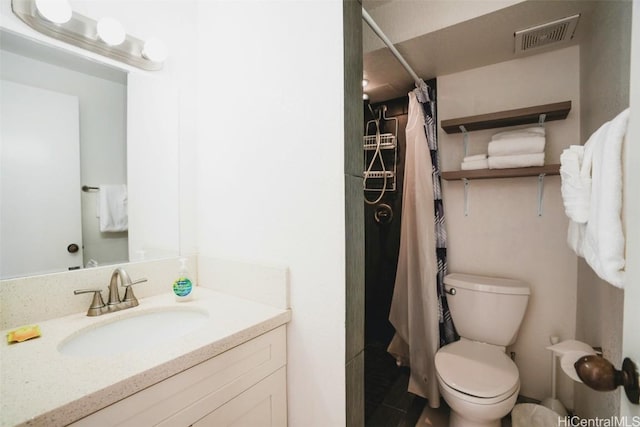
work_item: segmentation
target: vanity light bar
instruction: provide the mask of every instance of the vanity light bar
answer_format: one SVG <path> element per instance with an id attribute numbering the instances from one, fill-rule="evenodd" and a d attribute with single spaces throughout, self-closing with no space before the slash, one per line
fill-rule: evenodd
<path id="1" fill-rule="evenodd" d="M 29 26 L 41 33 L 76 46 L 145 70 L 154 71 L 162 69 L 166 53 L 161 51 L 164 55 L 155 55 L 155 57 L 145 54 L 145 46 L 146 42 L 127 34 L 122 43 L 115 45 L 110 45 L 101 39 L 98 33 L 98 22 L 74 11 L 70 19 L 63 23 L 55 23 L 47 19 L 40 14 L 36 5 L 36 0 L 11 0 L 13 13 Z"/>

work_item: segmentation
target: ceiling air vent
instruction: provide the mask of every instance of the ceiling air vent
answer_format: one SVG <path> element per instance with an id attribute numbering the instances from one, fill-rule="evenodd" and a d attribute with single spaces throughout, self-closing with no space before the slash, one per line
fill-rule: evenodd
<path id="1" fill-rule="evenodd" d="M 539 25 L 515 32 L 515 53 L 523 53 L 530 50 L 547 46 L 551 44 L 568 41 L 572 39 L 580 16 L 580 13 L 572 16 L 564 18 L 551 22 Z"/>

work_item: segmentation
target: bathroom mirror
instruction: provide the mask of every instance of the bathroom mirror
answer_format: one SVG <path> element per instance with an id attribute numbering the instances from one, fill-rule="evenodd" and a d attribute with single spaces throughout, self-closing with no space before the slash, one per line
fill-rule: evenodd
<path id="1" fill-rule="evenodd" d="M 145 244 L 138 238 L 132 255 L 130 237 L 144 220 L 135 208 L 142 206 L 129 195 L 129 215 L 138 218 L 129 222 L 129 231 L 101 232 L 98 213 L 99 185 L 128 184 L 128 137 L 131 128 L 127 114 L 129 76 L 127 71 L 0 28 L 0 77 L 2 81 L 0 126 L 2 130 L 2 142 L 0 180 L 2 190 L 0 196 L 2 236 L 2 264 L 0 279 L 6 279 L 76 269 L 94 265 L 104 265 L 177 254 L 179 247 L 164 247 L 161 254 L 141 251 Z M 152 218 L 143 235 L 162 234 L 179 226 Z M 170 191 L 162 196 L 177 201 L 176 191 Z M 144 85 L 145 75 L 134 77 L 137 85 Z M 156 117 L 141 117 L 143 121 L 168 119 Z M 53 146 L 57 137 L 65 146 Z M 141 106 L 138 98 L 134 109 L 138 112 Z M 154 178 L 146 175 L 145 180 Z"/>

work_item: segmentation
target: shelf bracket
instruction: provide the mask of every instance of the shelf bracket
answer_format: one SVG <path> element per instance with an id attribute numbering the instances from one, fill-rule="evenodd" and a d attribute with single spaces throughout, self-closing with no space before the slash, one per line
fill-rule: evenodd
<path id="1" fill-rule="evenodd" d="M 464 216 L 467 217 L 468 215 L 469 208 L 468 201 L 469 181 L 467 178 L 462 178 L 463 183 L 464 187 Z"/>
<path id="2" fill-rule="evenodd" d="M 547 114 L 543 113 L 539 115 L 539 121 L 538 123 L 540 127 L 544 127 L 544 124 L 546 119 L 546 115 Z"/>
<path id="3" fill-rule="evenodd" d="M 538 210 L 538 216 L 541 217 L 543 212 L 543 197 L 544 181 L 545 173 L 541 173 L 538 177 L 538 200 L 537 198 L 538 204 L 537 202 Z"/>
<path id="4" fill-rule="evenodd" d="M 460 125 L 459 128 L 463 134 L 463 157 L 467 157 L 468 153 L 469 135 L 464 125 Z"/>

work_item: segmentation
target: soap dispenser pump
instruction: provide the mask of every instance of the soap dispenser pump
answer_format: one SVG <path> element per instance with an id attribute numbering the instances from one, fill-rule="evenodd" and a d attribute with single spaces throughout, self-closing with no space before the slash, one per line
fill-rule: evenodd
<path id="1" fill-rule="evenodd" d="M 180 302 L 187 301 L 191 300 L 193 295 L 193 289 L 194 285 L 187 267 L 187 258 L 179 258 L 180 266 L 178 272 L 178 277 L 173 283 L 172 287 L 175 295 L 176 301 Z"/>

